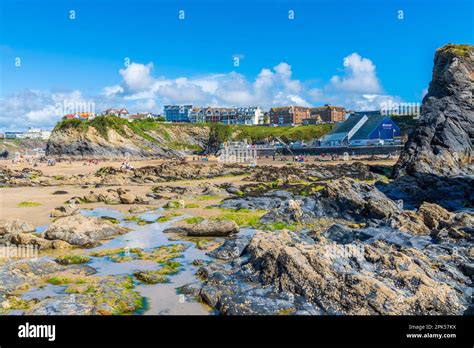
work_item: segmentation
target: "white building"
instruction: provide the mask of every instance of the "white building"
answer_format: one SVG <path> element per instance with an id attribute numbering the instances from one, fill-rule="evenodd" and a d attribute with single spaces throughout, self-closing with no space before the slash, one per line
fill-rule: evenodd
<path id="1" fill-rule="evenodd" d="M 44 140 L 48 140 L 52 132 L 48 130 L 44 130 L 40 128 L 36 128 L 30 127 L 26 132 L 22 133 L 18 133 L 16 136 L 17 139 L 31 139 Z"/>

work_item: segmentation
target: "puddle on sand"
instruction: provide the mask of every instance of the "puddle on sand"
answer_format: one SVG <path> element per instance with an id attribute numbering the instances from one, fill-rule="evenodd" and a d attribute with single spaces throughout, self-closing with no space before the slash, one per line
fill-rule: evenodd
<path id="1" fill-rule="evenodd" d="M 174 222 L 190 216 L 183 215 L 161 223 L 156 222 L 140 226 L 136 222 L 123 220 L 128 214 L 108 208 L 97 208 L 90 210 L 81 210 L 81 213 L 87 216 L 94 216 L 98 217 L 105 216 L 112 217 L 120 220 L 120 225 L 130 228 L 132 231 L 105 242 L 101 246 L 85 251 L 85 255 L 102 249 L 117 248 L 141 248 L 147 251 L 162 245 L 179 244 L 184 244 L 189 247 L 182 253 L 182 257 L 174 259 L 182 264 L 180 272 L 174 275 L 169 275 L 169 283 L 143 284 L 135 280 L 135 288 L 146 300 L 146 307 L 137 314 L 144 315 L 213 315 L 212 309 L 206 305 L 177 293 L 177 288 L 187 284 L 199 281 L 195 274 L 199 267 L 191 264 L 195 259 L 208 260 L 216 260 L 206 255 L 207 251 L 198 249 L 195 243 L 185 240 L 180 240 L 177 236 L 163 233 L 164 229 L 172 226 Z M 91 261 L 86 264 L 96 269 L 98 276 L 121 275 L 132 275 L 135 271 L 144 270 L 154 270 L 159 269 L 160 265 L 152 261 L 136 260 L 120 263 L 110 261 L 107 257 L 92 257 Z M 48 284 L 41 288 L 33 288 L 23 294 L 22 298 L 27 299 L 65 296 L 64 289 L 67 287 Z M 159 217 L 164 215 L 162 208 L 144 213 L 131 214 L 148 221 L 155 221 Z M 243 228 L 239 235 L 252 235 L 256 230 Z M 36 230 L 43 231 L 46 226 L 41 226 Z"/>
<path id="2" fill-rule="evenodd" d="M 177 259 L 182 265 L 181 270 L 178 274 L 169 276 L 170 283 L 147 284 L 137 283 L 135 289 L 143 296 L 147 298 L 147 308 L 139 314 L 145 315 L 168 314 L 193 314 L 198 315 L 211 314 L 210 308 L 203 304 L 178 295 L 176 288 L 199 280 L 195 276 L 198 267 L 191 264 L 194 259 L 211 260 L 205 253 L 207 251 L 200 250 L 195 247 L 195 243 L 183 240 L 170 240 L 170 235 L 163 233 L 164 229 L 171 227 L 174 222 L 186 216 L 181 216 L 162 223 L 155 223 L 139 226 L 134 222 L 122 221 L 120 225 L 134 229 L 128 233 L 115 238 L 94 249 L 90 249 L 89 252 L 112 248 L 135 248 L 152 249 L 161 245 L 178 244 L 184 244 L 189 247 L 183 252 L 183 257 Z M 160 267 L 156 262 L 137 260 L 121 263 L 112 262 L 105 257 L 95 257 L 87 264 L 97 269 L 97 275 L 128 275 L 139 270 L 154 270 Z M 127 215 L 120 212 L 104 208 L 88 210 L 80 212 L 88 216 L 107 216 L 122 219 Z M 135 215 L 148 221 L 154 221 L 163 214 L 163 209 L 152 211 Z"/>

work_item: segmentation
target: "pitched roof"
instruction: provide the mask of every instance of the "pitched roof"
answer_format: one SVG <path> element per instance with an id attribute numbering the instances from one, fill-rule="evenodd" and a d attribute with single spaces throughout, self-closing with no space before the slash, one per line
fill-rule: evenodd
<path id="1" fill-rule="evenodd" d="M 370 134 L 375 128 L 379 126 L 379 124 L 383 122 L 386 117 L 387 116 L 369 116 L 368 119 L 362 126 L 351 138 L 351 140 L 353 140 L 368 139 Z"/>
<path id="2" fill-rule="evenodd" d="M 323 143 L 324 142 L 331 141 L 341 141 L 347 136 L 347 132 L 342 132 L 338 133 L 332 133 L 328 134 L 322 138 Z"/>
<path id="3" fill-rule="evenodd" d="M 347 133 L 351 131 L 354 126 L 365 116 L 361 115 L 352 115 L 345 121 L 340 123 L 335 126 L 331 133 Z"/>

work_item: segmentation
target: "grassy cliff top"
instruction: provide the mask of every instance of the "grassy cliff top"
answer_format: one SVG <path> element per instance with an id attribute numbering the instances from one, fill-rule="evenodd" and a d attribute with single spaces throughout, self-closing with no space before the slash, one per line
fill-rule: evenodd
<path id="1" fill-rule="evenodd" d="M 447 53 L 449 52 L 454 54 L 455 55 L 465 57 L 467 56 L 470 50 L 474 50 L 474 46 L 473 46 L 469 44 L 453 44 L 449 43 L 442 47 L 437 50 L 438 53 Z"/>
<path id="2" fill-rule="evenodd" d="M 126 135 L 125 126 L 137 135 L 149 140 L 153 140 L 153 132 L 166 133 L 178 127 L 193 128 L 206 128 L 215 136 L 216 140 L 222 141 L 234 140 L 263 141 L 261 140 L 280 138 L 286 141 L 309 140 L 320 137 L 328 133 L 332 128 L 332 124 L 311 125 L 292 127 L 278 127 L 239 125 L 207 124 L 175 124 L 165 123 L 149 119 L 129 121 L 120 117 L 108 115 L 109 116 L 99 116 L 92 120 L 88 121 L 83 121 L 75 119 L 69 120 L 62 120 L 55 127 L 54 132 L 57 132 L 73 128 L 85 132 L 90 127 L 94 127 L 103 138 L 108 139 L 108 131 L 111 129 L 124 136 Z"/>

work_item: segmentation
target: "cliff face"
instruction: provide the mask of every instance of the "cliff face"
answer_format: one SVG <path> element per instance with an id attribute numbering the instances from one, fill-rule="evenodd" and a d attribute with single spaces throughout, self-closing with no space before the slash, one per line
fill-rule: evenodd
<path id="1" fill-rule="evenodd" d="M 394 169 L 394 177 L 419 173 L 433 174 L 440 176 L 451 176 L 467 174 L 474 174 L 473 160 L 474 120 L 473 94 L 474 90 L 474 46 L 468 45 L 447 45 L 437 50 L 435 56 L 432 80 L 427 94 L 423 100 L 420 121 L 417 127 L 410 137 Z"/>
<path id="2" fill-rule="evenodd" d="M 205 127 L 195 127 L 186 125 L 171 127 L 158 127 L 152 130 L 137 132 L 125 125 L 119 129 L 108 127 L 102 132 L 93 126 L 85 128 L 81 127 L 64 127 L 54 130 L 47 144 L 46 151 L 47 156 L 69 157 L 76 158 L 88 157 L 101 158 L 122 158 L 126 156 L 139 158 L 154 157 L 172 157 L 199 152 L 206 148 L 210 131 Z"/>

